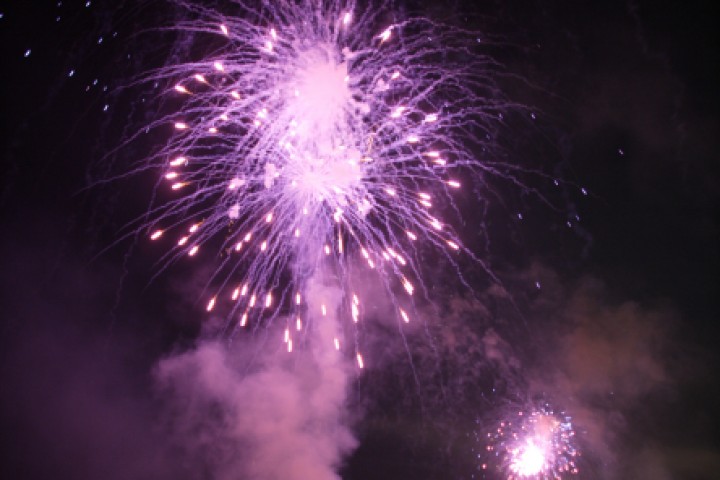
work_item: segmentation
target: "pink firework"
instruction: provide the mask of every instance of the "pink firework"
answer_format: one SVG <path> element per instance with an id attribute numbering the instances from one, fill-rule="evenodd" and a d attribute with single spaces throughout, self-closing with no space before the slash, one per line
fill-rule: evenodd
<path id="1" fill-rule="evenodd" d="M 487 434 L 487 442 L 486 451 L 494 456 L 497 461 L 498 468 L 506 474 L 508 479 L 514 480 L 525 479 L 547 480 L 558 479 L 578 474 L 577 458 L 580 454 L 575 441 L 575 432 L 569 417 L 555 413 L 546 406 L 529 412 L 519 411 L 512 419 L 501 421 L 496 430 Z"/>
<path id="2" fill-rule="evenodd" d="M 221 306 L 229 312 L 229 332 L 281 316 L 288 322 L 282 338 L 291 352 L 293 335 L 305 327 L 309 307 L 305 302 L 308 279 L 319 270 L 332 272 L 345 296 L 343 303 L 355 325 L 362 319 L 363 308 L 352 280 L 353 272 L 374 276 L 390 295 L 401 325 L 412 320 L 412 297 L 422 286 L 418 250 L 421 244 L 438 251 L 454 267 L 462 254 L 488 272 L 483 262 L 464 246 L 451 224 L 461 219 L 453 198 L 457 190 L 493 175 L 516 181 L 517 168 L 494 160 L 492 133 L 508 104 L 498 94 L 491 77 L 498 66 L 484 53 L 476 33 L 418 17 L 390 23 L 383 4 L 361 9 L 352 1 L 299 0 L 261 3 L 238 0 L 229 2 L 231 14 L 180 1 L 190 17 L 172 28 L 202 46 L 201 39 L 213 46 L 201 60 L 166 65 L 145 78 L 165 89 L 161 99 L 181 108 L 160 116 L 149 127 L 171 131 L 167 144 L 136 169 L 157 169 L 161 178 L 155 203 L 141 226 L 151 240 L 168 244 L 167 264 L 183 256 L 198 257 L 208 250 L 221 253 L 221 261 L 205 305 L 209 312 Z M 358 350 L 353 352 L 360 368 L 366 363 Z"/>

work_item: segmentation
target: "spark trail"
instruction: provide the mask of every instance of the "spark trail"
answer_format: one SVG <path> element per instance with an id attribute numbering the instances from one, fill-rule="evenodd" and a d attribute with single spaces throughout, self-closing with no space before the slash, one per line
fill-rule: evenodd
<path id="1" fill-rule="evenodd" d="M 153 220 L 140 226 L 154 242 L 167 242 L 166 265 L 183 256 L 199 256 L 206 250 L 221 253 L 221 266 L 216 270 L 206 309 L 228 308 L 228 332 L 282 317 L 287 323 L 283 340 L 292 352 L 294 335 L 306 328 L 309 307 L 304 300 L 308 279 L 321 268 L 333 272 L 345 296 L 344 305 L 356 325 L 362 316 L 361 300 L 352 288 L 352 261 L 357 260 L 387 288 L 401 323 L 411 322 L 412 295 L 425 291 L 420 276 L 419 249 L 428 246 L 443 254 L 454 267 L 460 254 L 486 266 L 460 240 L 452 225 L 462 219 L 452 195 L 466 184 L 481 182 L 486 175 L 512 177 L 513 167 L 493 161 L 492 131 L 507 106 L 492 82 L 497 65 L 484 53 L 476 33 L 415 17 L 391 23 L 386 5 L 357 6 L 354 2 L 305 0 L 255 3 L 231 1 L 227 12 L 178 1 L 191 19 L 172 26 L 182 36 L 210 45 L 201 60 L 167 65 L 147 75 L 144 79 L 164 86 L 163 100 L 181 105 L 180 109 L 159 116 L 148 128 L 174 129 L 166 145 L 136 170 L 159 169 L 163 177 L 147 217 Z M 361 353 L 351 352 L 361 369 L 365 363 Z M 336 349 L 344 348 L 336 337 Z"/>

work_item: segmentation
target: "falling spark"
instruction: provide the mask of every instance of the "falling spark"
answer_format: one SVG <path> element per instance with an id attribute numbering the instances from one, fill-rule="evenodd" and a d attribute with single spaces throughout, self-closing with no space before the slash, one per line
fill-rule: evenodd
<path id="1" fill-rule="evenodd" d="M 212 311 L 215 305 L 216 301 L 216 297 L 213 297 L 208 303 L 206 309 L 208 312 Z"/>

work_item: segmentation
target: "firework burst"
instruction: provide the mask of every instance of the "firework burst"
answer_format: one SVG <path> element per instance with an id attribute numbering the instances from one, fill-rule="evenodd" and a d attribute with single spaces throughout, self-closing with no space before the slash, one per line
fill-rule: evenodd
<path id="1" fill-rule="evenodd" d="M 389 292 L 401 323 L 411 322 L 412 296 L 421 285 L 418 251 L 420 243 L 442 252 L 453 266 L 461 254 L 483 264 L 459 239 L 447 217 L 460 219 L 453 192 L 490 174 L 512 178 L 513 167 L 493 162 L 492 128 L 507 107 L 493 86 L 494 62 L 485 54 L 475 33 L 417 17 L 391 23 L 383 6 L 361 8 L 352 2 L 305 0 L 297 2 L 230 2 L 232 14 L 181 2 L 190 19 L 172 27 L 182 35 L 212 45 L 199 61 L 170 64 L 144 77 L 164 89 L 162 99 L 182 107 L 161 115 L 148 128 L 174 129 L 164 147 L 145 161 L 136 170 L 159 169 L 162 176 L 154 204 L 140 227 L 154 242 L 166 242 L 169 247 L 164 263 L 219 250 L 221 258 L 206 305 L 208 311 L 228 305 L 228 332 L 280 316 L 287 319 L 284 341 L 291 352 L 294 333 L 304 329 L 307 307 L 303 299 L 308 280 L 319 269 L 334 272 L 345 294 L 344 304 L 355 324 L 362 318 L 361 301 L 352 286 L 351 261 L 357 259 Z M 357 365 L 363 367 L 363 356 L 356 350 Z"/>
<path id="2" fill-rule="evenodd" d="M 553 411 L 546 405 L 541 408 L 525 411 L 519 411 L 511 418 L 501 421 L 495 430 L 486 434 L 486 451 L 490 456 L 491 463 L 510 480 L 531 479 L 542 480 L 559 479 L 578 474 L 577 458 L 580 454 L 575 439 L 575 433 L 570 417 Z M 481 467 L 486 470 L 490 467 L 485 462 Z"/>

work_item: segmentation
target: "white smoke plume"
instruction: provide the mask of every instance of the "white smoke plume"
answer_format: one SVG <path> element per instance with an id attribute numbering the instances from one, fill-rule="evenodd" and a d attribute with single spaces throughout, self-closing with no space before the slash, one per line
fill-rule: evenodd
<path id="1" fill-rule="evenodd" d="M 341 351 L 336 350 L 335 341 L 340 335 L 336 313 L 341 299 L 339 290 L 322 284 L 316 277 L 311 283 L 307 299 L 311 311 L 320 312 L 320 305 L 326 305 L 327 315 L 312 320 L 304 346 L 290 354 L 283 348 L 269 347 L 263 332 L 251 341 L 231 343 L 219 340 L 202 342 L 191 350 L 165 359 L 157 366 L 156 377 L 169 406 L 167 420 L 183 459 L 198 478 L 208 477 L 220 480 L 246 479 L 251 480 L 334 480 L 340 478 L 336 473 L 344 458 L 357 444 L 348 424 L 346 393 L 351 368 Z"/>

